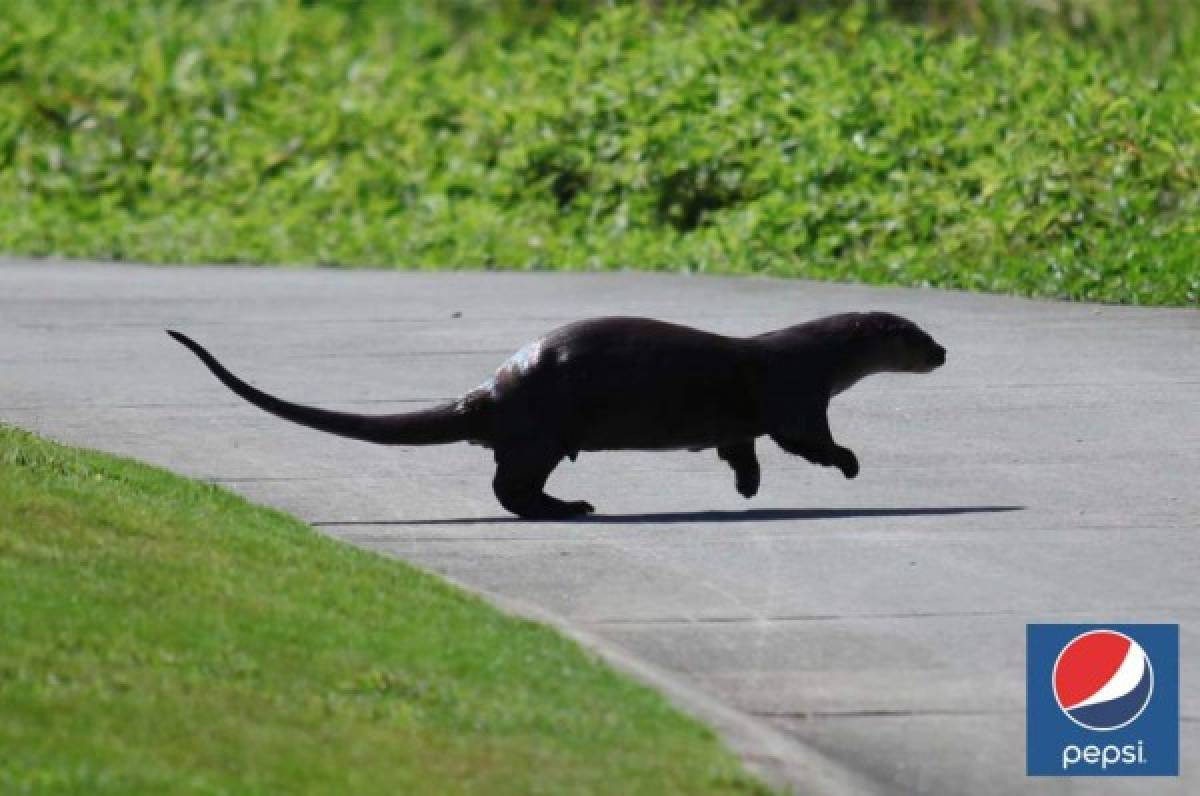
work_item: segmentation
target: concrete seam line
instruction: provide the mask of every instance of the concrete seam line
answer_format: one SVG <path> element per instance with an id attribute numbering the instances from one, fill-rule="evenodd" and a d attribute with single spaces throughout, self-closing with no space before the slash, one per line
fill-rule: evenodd
<path id="1" fill-rule="evenodd" d="M 747 767 L 774 787 L 796 793 L 836 796 L 881 796 L 891 792 L 864 774 L 856 771 L 789 736 L 776 728 L 695 688 L 668 672 L 575 625 L 559 615 L 531 603 L 473 587 L 444 573 L 431 573 L 468 593 L 478 596 L 505 613 L 547 625 L 597 655 L 609 665 L 662 694 L 676 707 L 714 728 Z"/>

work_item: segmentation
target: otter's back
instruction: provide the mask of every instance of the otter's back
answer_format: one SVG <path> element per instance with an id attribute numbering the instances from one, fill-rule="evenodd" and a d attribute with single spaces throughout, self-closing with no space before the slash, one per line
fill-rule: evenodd
<path id="1" fill-rule="evenodd" d="M 512 397 L 538 417 L 561 428 L 564 446 L 576 450 L 708 447 L 750 433 L 757 422 L 756 387 L 760 371 L 755 346 L 749 342 L 658 320 L 616 317 L 579 322 L 555 330 L 540 341 L 537 360 L 522 379 L 514 380 Z"/>

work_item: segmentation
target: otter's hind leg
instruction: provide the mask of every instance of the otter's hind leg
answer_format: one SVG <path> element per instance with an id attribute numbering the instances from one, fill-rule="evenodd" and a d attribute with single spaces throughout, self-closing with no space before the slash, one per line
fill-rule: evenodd
<path id="1" fill-rule="evenodd" d="M 562 453 L 550 450 L 548 446 L 521 444 L 505 446 L 497 446 L 495 452 L 497 468 L 493 483 L 493 489 L 498 500 L 508 511 L 527 519 L 562 519 L 580 516 L 593 512 L 593 506 L 585 501 L 563 501 L 545 494 L 543 488 L 550 474 L 563 457 Z"/>
<path id="2" fill-rule="evenodd" d="M 751 498 L 757 493 L 760 483 L 760 468 L 754 448 L 753 439 L 722 446 L 717 448 L 718 456 L 729 464 L 735 473 L 735 484 L 738 492 L 746 498 Z"/>

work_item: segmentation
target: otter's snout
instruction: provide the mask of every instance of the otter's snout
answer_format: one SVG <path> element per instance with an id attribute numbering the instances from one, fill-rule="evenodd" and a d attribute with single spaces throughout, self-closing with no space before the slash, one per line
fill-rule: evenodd
<path id="1" fill-rule="evenodd" d="M 947 357 L 947 353 L 945 348 L 931 339 L 927 338 L 920 347 L 913 352 L 913 364 L 910 368 L 912 372 L 923 373 L 929 373 L 945 364 Z"/>

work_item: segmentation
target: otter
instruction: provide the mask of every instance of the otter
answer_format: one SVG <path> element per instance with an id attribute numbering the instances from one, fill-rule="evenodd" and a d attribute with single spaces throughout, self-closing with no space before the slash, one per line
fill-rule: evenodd
<path id="1" fill-rule="evenodd" d="M 284 419 L 329 433 L 380 444 L 425 445 L 465 441 L 492 449 L 496 461 L 493 491 L 504 509 L 527 519 L 566 519 L 594 512 L 590 502 L 561 500 L 543 492 L 547 478 L 564 457 L 573 461 L 582 450 L 712 450 L 733 469 L 737 491 L 748 499 L 757 493 L 761 477 L 754 441 L 765 434 L 787 452 L 855 478 L 860 468 L 854 452 L 835 443 L 826 415 L 830 399 L 872 373 L 887 372 L 928 373 L 946 362 L 946 350 L 913 322 L 888 312 L 842 313 L 747 338 L 731 337 L 648 318 L 612 317 L 586 320 L 563 326 L 526 345 L 502 364 L 492 377 L 454 401 L 424 410 L 390 415 L 364 415 L 325 410 L 280 400 L 237 378 L 196 342 L 174 330 L 167 333 L 194 353 L 222 383 L 245 400 Z"/>

